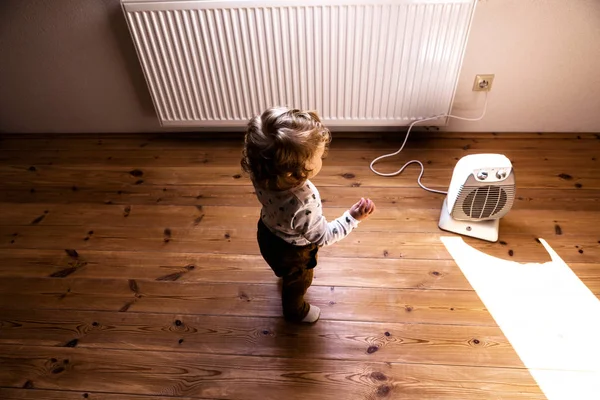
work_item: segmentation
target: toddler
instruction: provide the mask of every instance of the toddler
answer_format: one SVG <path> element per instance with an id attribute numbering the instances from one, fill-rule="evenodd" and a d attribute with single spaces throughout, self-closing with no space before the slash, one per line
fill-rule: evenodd
<path id="1" fill-rule="evenodd" d="M 267 110 L 261 115 L 251 119 L 248 125 L 241 164 L 244 171 L 249 174 L 262 207 L 258 225 L 257 239 L 262 256 L 278 277 L 282 278 L 282 303 L 284 316 L 287 320 L 315 323 L 320 315 L 320 309 L 304 301 L 304 296 L 313 279 L 313 269 L 317 264 L 317 254 L 319 247 L 333 244 L 346 236 L 374 211 L 376 205 L 369 199 L 361 199 L 340 217 L 329 223 L 323 215 L 321 200 L 317 189 L 309 179 L 317 175 L 321 169 L 331 138 L 329 130 L 322 125 L 316 113 L 281 107 L 275 107 Z"/>

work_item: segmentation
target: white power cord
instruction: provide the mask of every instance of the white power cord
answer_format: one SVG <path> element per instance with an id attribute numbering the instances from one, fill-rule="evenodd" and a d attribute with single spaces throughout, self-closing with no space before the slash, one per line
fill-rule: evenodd
<path id="1" fill-rule="evenodd" d="M 370 169 L 377 175 L 387 177 L 395 176 L 401 174 L 408 165 L 415 163 L 420 165 L 421 170 L 417 181 L 420 187 L 427 191 L 442 194 L 447 194 L 447 191 L 441 191 L 429 188 L 423 185 L 421 181 L 424 171 L 424 165 L 418 160 L 412 160 L 404 164 L 400 169 L 395 172 L 389 173 L 378 172 L 373 166 L 382 159 L 394 156 L 401 152 L 407 142 L 410 132 L 415 124 L 444 117 L 454 118 L 456 119 L 468 121 L 478 121 L 484 118 L 487 108 L 488 99 L 487 92 L 486 93 L 485 102 L 482 114 L 476 118 L 471 118 L 461 117 L 449 114 L 444 114 L 418 120 L 411 123 L 409 127 L 404 141 L 399 150 L 393 153 L 380 156 L 373 160 L 370 165 Z"/>

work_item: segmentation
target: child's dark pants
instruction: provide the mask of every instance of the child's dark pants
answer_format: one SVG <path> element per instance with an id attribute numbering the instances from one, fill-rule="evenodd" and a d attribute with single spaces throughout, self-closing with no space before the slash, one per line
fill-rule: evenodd
<path id="1" fill-rule="evenodd" d="M 282 278 L 282 302 L 284 317 L 291 321 L 300 321 L 306 317 L 310 307 L 308 303 L 304 301 L 304 296 L 313 279 L 313 269 L 317 264 L 318 245 L 312 244 L 304 246 L 294 246 L 274 235 L 259 218 L 257 238 L 262 256 L 274 272 L 276 276 Z"/>

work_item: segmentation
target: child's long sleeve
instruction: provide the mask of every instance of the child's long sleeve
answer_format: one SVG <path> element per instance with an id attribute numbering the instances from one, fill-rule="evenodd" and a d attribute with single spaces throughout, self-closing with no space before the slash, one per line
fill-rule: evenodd
<path id="1" fill-rule="evenodd" d="M 348 211 L 338 218 L 329 223 L 322 214 L 321 207 L 304 207 L 295 214 L 293 221 L 293 227 L 302 233 L 302 235 L 308 242 L 322 246 L 327 246 L 339 241 L 348 235 L 354 229 L 358 226 L 359 221 L 353 218 Z"/>
<path id="2" fill-rule="evenodd" d="M 308 180 L 303 184 L 287 191 L 275 192 L 256 187 L 256 194 L 263 206 L 261 212 L 261 221 L 276 235 L 292 245 L 302 246 L 313 243 L 322 246 L 330 245 L 342 239 L 358 226 L 359 222 L 350 215 L 348 210 L 342 216 L 330 222 L 322 215 L 322 201 L 318 189 Z"/>

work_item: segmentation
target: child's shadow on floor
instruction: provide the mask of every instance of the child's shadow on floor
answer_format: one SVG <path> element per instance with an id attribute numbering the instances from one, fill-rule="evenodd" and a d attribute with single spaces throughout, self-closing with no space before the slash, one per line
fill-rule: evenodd
<path id="1" fill-rule="evenodd" d="M 331 347 L 326 344 L 327 338 L 323 334 L 326 321 L 318 321 L 313 324 L 288 322 L 283 318 L 278 318 L 274 323 L 273 329 L 269 333 L 272 337 L 273 352 L 288 360 L 293 360 L 293 364 L 297 366 L 301 359 L 308 364 L 312 362 L 316 359 L 326 358 L 334 346 L 332 342 Z"/>
<path id="2" fill-rule="evenodd" d="M 286 321 L 283 316 L 272 320 L 272 328 L 268 329 L 268 334 L 272 340 L 270 342 L 271 352 L 285 358 L 295 359 L 294 364 L 297 365 L 300 360 L 306 360 L 306 363 L 310 363 L 311 359 L 327 357 L 327 351 L 331 351 L 335 344 L 327 345 L 327 338 L 324 334 L 326 330 L 327 321 L 318 321 L 312 324 Z M 281 296 L 283 281 L 280 277 L 276 282 L 278 295 Z"/>

